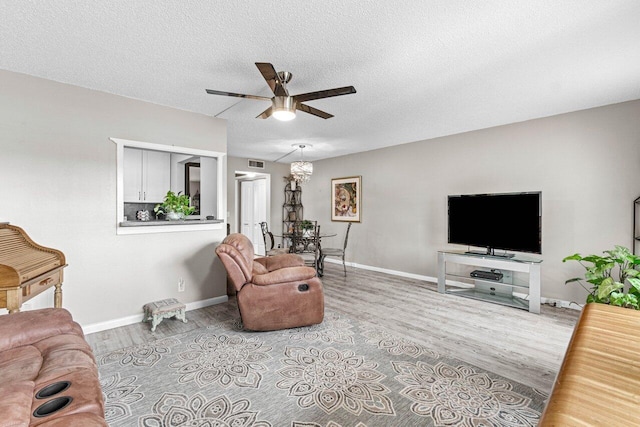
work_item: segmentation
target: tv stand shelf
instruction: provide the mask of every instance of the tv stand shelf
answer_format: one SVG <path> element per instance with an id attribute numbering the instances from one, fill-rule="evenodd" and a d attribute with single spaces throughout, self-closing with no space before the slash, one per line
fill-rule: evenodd
<path id="1" fill-rule="evenodd" d="M 485 254 L 466 253 L 462 251 L 438 251 L 438 292 L 453 294 L 469 298 L 477 299 L 527 310 L 532 313 L 540 314 L 540 265 L 542 260 L 519 256 L 509 258 L 492 256 Z M 502 280 L 494 280 L 471 277 L 466 273 L 447 271 L 447 265 L 454 266 L 470 266 L 475 269 L 498 270 L 503 274 Z M 519 279 L 514 273 L 528 273 L 528 280 Z M 528 294 L 528 299 L 521 298 L 513 294 L 514 291 L 521 293 Z"/>

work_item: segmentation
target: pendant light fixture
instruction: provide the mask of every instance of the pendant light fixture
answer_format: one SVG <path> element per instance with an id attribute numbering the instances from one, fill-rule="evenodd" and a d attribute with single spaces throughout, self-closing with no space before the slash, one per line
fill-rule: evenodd
<path id="1" fill-rule="evenodd" d="M 308 182 L 313 172 L 313 164 L 310 162 L 304 161 L 303 154 L 303 149 L 307 146 L 300 143 L 299 147 L 301 151 L 301 160 L 292 162 L 290 168 L 290 172 L 296 182 Z"/>

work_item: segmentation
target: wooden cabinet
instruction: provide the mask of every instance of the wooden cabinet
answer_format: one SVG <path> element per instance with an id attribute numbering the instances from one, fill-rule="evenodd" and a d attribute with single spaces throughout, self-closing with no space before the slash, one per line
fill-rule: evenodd
<path id="1" fill-rule="evenodd" d="M 170 187 L 170 153 L 164 152 L 131 148 L 124 148 L 123 178 L 124 182 L 124 203 L 161 203 Z"/>

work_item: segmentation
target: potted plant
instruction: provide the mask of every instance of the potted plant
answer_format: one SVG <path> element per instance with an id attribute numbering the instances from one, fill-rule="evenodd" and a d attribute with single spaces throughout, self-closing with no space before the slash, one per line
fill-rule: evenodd
<path id="1" fill-rule="evenodd" d="M 615 249 L 604 251 L 605 256 L 591 255 L 583 257 L 578 253 L 564 258 L 562 262 L 571 261 L 578 261 L 586 270 L 584 278 L 575 278 L 569 279 L 565 283 L 577 282 L 589 292 L 586 303 L 596 302 L 640 310 L 640 272 L 638 268 L 640 264 L 640 257 L 633 254 L 627 248 L 615 245 Z M 591 284 L 593 288 L 589 289 L 582 283 L 582 279 Z"/>
<path id="2" fill-rule="evenodd" d="M 303 232 L 303 236 L 306 237 L 310 237 L 312 233 L 314 226 L 313 222 L 312 222 L 308 220 L 302 220 L 300 226 Z"/>
<path id="3" fill-rule="evenodd" d="M 157 204 L 154 209 L 155 214 L 161 213 L 165 215 L 166 219 L 171 220 L 177 220 L 182 219 L 195 211 L 195 207 L 190 206 L 190 200 L 188 195 L 182 194 L 179 191 L 177 194 L 172 191 L 168 191 L 162 204 Z"/>

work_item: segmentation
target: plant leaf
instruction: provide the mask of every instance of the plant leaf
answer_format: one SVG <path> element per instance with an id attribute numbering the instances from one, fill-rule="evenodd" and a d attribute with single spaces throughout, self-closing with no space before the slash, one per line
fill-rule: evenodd
<path id="1" fill-rule="evenodd" d="M 624 274 L 628 277 L 637 277 L 639 274 L 640 276 L 640 271 L 632 268 L 629 268 L 624 270 Z"/>
<path id="2" fill-rule="evenodd" d="M 636 278 L 628 278 L 627 281 L 629 282 L 630 286 L 629 293 L 632 293 L 637 295 L 640 296 L 640 279 Z"/>
<path id="3" fill-rule="evenodd" d="M 598 287 L 597 292 L 597 297 L 600 299 L 605 299 L 613 292 L 624 287 L 623 283 L 615 282 L 610 276 L 604 280 L 602 282 Z"/>

